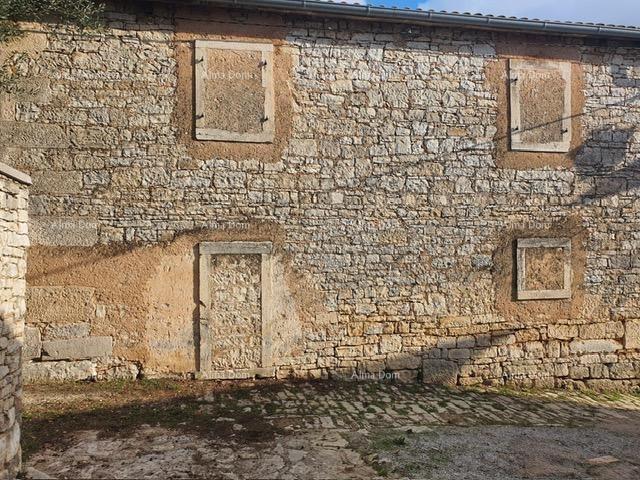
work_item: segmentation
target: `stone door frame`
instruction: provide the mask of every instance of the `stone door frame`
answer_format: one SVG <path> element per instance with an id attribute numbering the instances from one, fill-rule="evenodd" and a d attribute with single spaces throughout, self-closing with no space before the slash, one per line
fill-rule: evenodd
<path id="1" fill-rule="evenodd" d="M 272 343 L 271 321 L 272 315 L 272 242 L 256 242 L 236 241 L 234 242 L 203 242 L 199 244 L 199 326 L 200 330 L 199 341 L 199 368 L 195 378 L 202 379 L 238 379 L 258 377 L 270 377 L 275 376 L 275 369 L 272 365 L 272 357 L 271 353 Z M 232 370 L 215 370 L 211 368 L 211 347 L 209 343 L 210 333 L 211 314 L 209 306 L 211 301 L 208 283 L 212 255 L 261 255 L 261 364 L 259 368 Z"/>

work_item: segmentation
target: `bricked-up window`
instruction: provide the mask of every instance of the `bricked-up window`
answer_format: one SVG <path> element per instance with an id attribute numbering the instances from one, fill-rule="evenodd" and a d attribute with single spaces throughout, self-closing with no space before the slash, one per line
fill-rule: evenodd
<path id="1" fill-rule="evenodd" d="M 532 60 L 521 60 L 511 59 L 510 64 L 510 126 L 512 150 L 544 152 L 569 152 L 571 139 L 571 65 L 567 62 Z"/>
<path id="2" fill-rule="evenodd" d="M 275 125 L 273 74 L 273 45 L 266 43 L 250 43 L 219 41 L 195 41 L 195 117 L 196 139 L 239 142 L 269 143 L 273 141 Z"/>
<path id="3" fill-rule="evenodd" d="M 572 269 L 571 262 L 571 240 L 566 238 L 528 238 L 517 240 L 517 300 L 537 300 L 566 299 L 571 298 Z"/>

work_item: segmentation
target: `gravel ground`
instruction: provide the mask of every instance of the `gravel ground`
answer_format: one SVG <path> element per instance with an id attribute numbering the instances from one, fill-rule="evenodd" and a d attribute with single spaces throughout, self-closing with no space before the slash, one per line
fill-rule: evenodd
<path id="1" fill-rule="evenodd" d="M 546 427 L 485 426 L 481 427 L 436 427 L 427 433 L 396 433 L 394 444 L 378 454 L 377 462 L 388 476 L 404 476 L 412 478 L 453 479 L 459 480 L 572 479 L 596 479 L 639 480 L 640 474 L 640 429 L 632 437 L 620 432 L 610 431 L 602 427 L 580 428 Z"/>

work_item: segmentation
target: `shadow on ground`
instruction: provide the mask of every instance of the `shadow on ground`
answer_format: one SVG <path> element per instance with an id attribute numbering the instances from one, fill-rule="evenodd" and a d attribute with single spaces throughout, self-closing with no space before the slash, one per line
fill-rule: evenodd
<path id="1" fill-rule="evenodd" d="M 145 381 L 133 383 L 80 384 L 28 387 L 25 393 L 24 448 L 27 466 L 57 478 L 149 478 L 160 475 L 164 478 L 421 478 L 491 479 L 583 478 L 640 478 L 640 396 L 616 393 L 538 392 L 487 391 L 379 382 L 354 382 L 280 383 L 265 381 L 236 384 L 204 382 Z"/>

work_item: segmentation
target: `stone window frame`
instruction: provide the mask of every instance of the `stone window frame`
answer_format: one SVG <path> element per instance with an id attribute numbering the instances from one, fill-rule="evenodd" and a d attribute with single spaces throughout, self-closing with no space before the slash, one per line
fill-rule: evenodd
<path id="1" fill-rule="evenodd" d="M 532 60 L 510 59 L 509 64 L 510 106 L 510 130 L 511 150 L 558 153 L 566 153 L 570 150 L 572 134 L 572 100 L 571 96 L 572 86 L 571 62 L 544 60 Z M 562 116 L 562 141 L 546 143 L 526 143 L 521 140 L 520 89 L 519 78 L 523 77 L 529 70 L 556 70 L 560 72 L 565 82 L 563 115 Z"/>
<path id="2" fill-rule="evenodd" d="M 195 40 L 195 107 L 194 111 L 195 131 L 196 140 L 215 141 L 222 141 L 252 143 L 272 143 L 275 135 L 275 103 L 273 75 L 273 55 L 274 47 L 272 43 L 256 42 L 239 42 L 212 40 Z M 243 51 L 257 51 L 261 53 L 262 69 L 262 84 L 265 88 L 265 96 L 262 127 L 262 133 L 244 133 L 204 127 L 203 100 L 203 80 L 207 78 L 208 72 L 206 50 L 208 49 Z"/>
<path id="3" fill-rule="evenodd" d="M 517 272 L 517 300 L 538 300 L 567 299 L 571 298 L 572 271 L 571 260 L 571 240 L 566 238 L 528 238 L 524 239 L 517 239 L 517 250 L 516 254 Z M 564 253 L 563 260 L 563 288 L 554 290 L 530 290 L 526 289 L 526 250 L 530 248 L 562 248 Z"/>
<path id="4" fill-rule="evenodd" d="M 199 299 L 199 368 L 195 378 L 202 379 L 237 379 L 259 377 L 275 377 L 275 369 L 272 365 L 272 330 L 273 306 L 272 283 L 272 255 L 273 247 L 272 242 L 260 242 L 240 241 L 222 242 L 201 242 L 198 246 L 199 260 L 198 285 Z M 211 259 L 212 255 L 261 255 L 261 367 L 252 369 L 232 370 L 211 370 L 211 346 L 207 341 L 210 337 L 209 329 L 211 314 L 209 307 L 211 299 L 208 284 Z"/>

